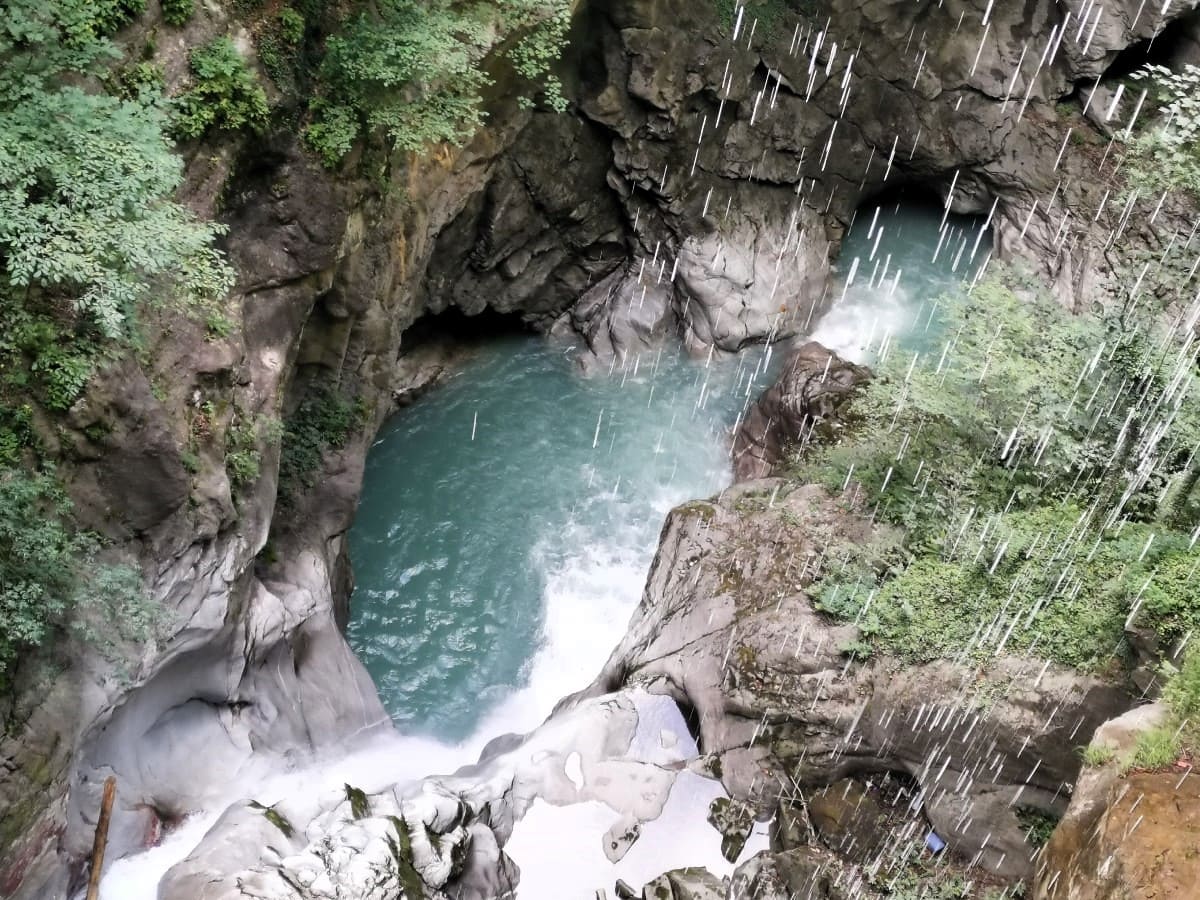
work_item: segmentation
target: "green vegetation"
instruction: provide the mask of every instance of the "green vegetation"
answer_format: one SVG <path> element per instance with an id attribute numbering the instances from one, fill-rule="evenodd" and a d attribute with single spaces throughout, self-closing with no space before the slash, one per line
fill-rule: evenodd
<path id="1" fill-rule="evenodd" d="M 140 574 L 132 567 L 103 564 L 97 559 L 102 545 L 96 536 L 72 527 L 71 504 L 51 472 L 31 474 L 17 469 L 0 470 L 0 687 L 7 687 L 9 671 L 20 653 L 42 646 L 55 631 L 70 627 L 80 636 L 103 644 L 116 636 L 144 639 L 150 634 L 157 617 L 142 593 Z M 93 625 L 93 621 L 115 623 L 119 632 Z"/>
<path id="2" fill-rule="evenodd" d="M 1200 516 L 1195 473 L 1200 463 L 1200 400 L 1195 396 L 1196 359 L 1173 350 L 1173 338 L 1136 321 L 1071 316 L 1014 274 L 1002 271 L 977 286 L 939 301 L 949 340 L 944 351 L 921 357 L 895 352 L 877 366 L 877 377 L 855 401 L 856 422 L 841 442 L 810 455 L 794 468 L 799 477 L 845 491 L 846 499 L 900 530 L 898 540 L 833 548 L 813 597 L 819 609 L 860 626 L 864 643 L 913 661 L 1025 651 L 1074 666 L 1102 669 L 1123 647 L 1125 621 L 1131 612 L 1168 642 L 1180 638 L 1200 622 L 1194 587 L 1200 552 L 1191 533 Z"/>
<path id="3" fill-rule="evenodd" d="M 1183 189 L 1200 196 L 1200 67 L 1186 63 L 1178 73 L 1159 65 L 1149 65 L 1134 74 L 1131 78 L 1146 82 L 1153 106 L 1157 109 L 1158 121 L 1132 139 L 1125 165 L 1126 175 L 1132 187 L 1146 193 L 1160 194 L 1167 189 Z"/>
<path id="4" fill-rule="evenodd" d="M 119 638 L 146 639 L 152 632 L 158 614 L 145 599 L 136 568 L 106 563 L 100 538 L 79 527 L 51 461 L 69 450 L 60 416 L 80 399 L 97 368 L 137 344 L 139 312 L 152 305 L 189 309 L 211 303 L 229 289 L 233 274 L 212 245 L 219 228 L 199 221 L 173 197 L 182 177 L 182 164 L 165 135 L 171 119 L 161 97 L 162 73 L 147 61 L 118 66 L 121 55 L 109 38 L 144 10 L 143 0 L 10 0 L 0 27 L 0 681 L 7 684 L 19 657 L 46 645 L 55 634 L 67 632 L 105 647 Z M 107 428 L 99 422 L 85 436 L 101 441 Z"/>
<path id="5" fill-rule="evenodd" d="M 261 444 L 279 439 L 282 432 L 279 421 L 266 417 L 247 417 L 239 413 L 226 432 L 225 464 L 232 484 L 236 487 L 245 487 L 256 481 L 261 473 Z"/>
<path id="6" fill-rule="evenodd" d="M 352 817 L 356 820 L 360 820 L 368 815 L 370 811 L 369 799 L 363 790 L 346 783 L 344 786 L 345 795 L 347 800 L 350 804 Z"/>
<path id="7" fill-rule="evenodd" d="M 323 456 L 330 448 L 341 448 L 356 426 L 362 426 L 366 411 L 328 386 L 319 386 L 306 396 L 284 425 L 281 452 L 279 480 L 280 496 L 286 501 L 312 486 L 314 477 L 319 471 Z"/>
<path id="8" fill-rule="evenodd" d="M 293 837 L 295 833 L 295 828 L 288 819 L 273 806 L 269 807 L 252 800 L 248 804 L 253 808 L 262 812 L 263 816 L 287 838 Z"/>
<path id="9" fill-rule="evenodd" d="M 1160 769 L 1173 765 L 1183 756 L 1194 757 L 1200 750 L 1200 651 L 1193 646 L 1188 651 L 1180 669 L 1176 670 L 1168 664 L 1164 664 L 1164 675 L 1167 680 L 1162 694 L 1169 711 L 1165 722 L 1138 735 L 1134 751 L 1123 768 Z"/>
<path id="10" fill-rule="evenodd" d="M 1026 839 L 1032 847 L 1039 848 L 1045 845 L 1049 840 L 1059 822 L 1061 817 L 1043 811 L 1032 807 L 1022 806 L 1017 806 L 1014 811 L 1021 826 L 1025 831 Z"/>
<path id="11" fill-rule="evenodd" d="M 1098 767 L 1106 765 L 1116 757 L 1116 752 L 1111 746 L 1096 744 L 1078 748 L 1084 767 Z"/>
<path id="12" fill-rule="evenodd" d="M 265 128 L 269 115 L 267 99 L 254 74 L 228 37 L 221 36 L 189 52 L 189 64 L 193 79 L 193 85 L 175 100 L 174 132 L 182 138 L 199 138 L 212 129 L 261 131 Z"/>
<path id="13" fill-rule="evenodd" d="M 1138 734 L 1132 757 L 1125 769 L 1135 768 L 1155 770 L 1171 766 L 1179 757 L 1181 750 L 1181 741 L 1172 728 L 1168 726 L 1158 726 Z"/>
<path id="14" fill-rule="evenodd" d="M 194 12 L 194 0 L 162 0 L 161 4 L 164 21 L 169 25 L 175 27 L 181 27 L 189 21 Z"/>
<path id="15" fill-rule="evenodd" d="M 280 90 L 293 95 L 297 88 L 297 71 L 300 64 L 300 54 L 307 28 L 305 16 L 293 8 L 285 6 L 272 18 L 263 23 L 256 39 L 259 58 L 268 75 Z"/>
<path id="16" fill-rule="evenodd" d="M 158 105 L 140 96 L 130 98 L 90 92 L 79 86 L 81 76 L 96 75 L 117 54 L 109 42 L 96 36 L 98 11 L 82 0 L 63 0 L 49 5 L 17 0 L 7 6 L 5 26 L 0 32 L 0 298 L 7 316 L 19 308 L 33 316 L 58 305 L 111 339 L 125 334 L 137 303 L 173 293 L 164 282 L 178 273 L 178 293 L 193 299 L 219 295 L 229 288 L 230 273 L 211 248 L 216 227 L 199 223 L 171 197 L 181 178 L 181 164 L 163 138 L 165 115 Z"/>
<path id="17" fill-rule="evenodd" d="M 413 151 L 435 142 L 460 143 L 468 139 L 482 121 L 482 92 L 492 79 L 481 67 L 496 28 L 503 34 L 518 34 L 505 53 L 518 74 L 527 79 L 546 79 L 547 102 L 556 109 L 566 108 L 557 80 L 548 77 L 550 67 L 565 45 L 570 13 L 568 0 L 501 0 L 497 2 L 453 3 L 449 0 L 384 0 L 351 17 L 337 34 L 329 38 L 320 72 L 321 88 L 305 138 L 329 166 L 337 165 L 362 135 L 381 130 L 395 147 Z"/>
<path id="18" fill-rule="evenodd" d="M 416 898 L 424 896 L 425 890 L 423 880 L 415 868 L 413 858 L 411 828 L 403 817 L 389 816 L 395 833 L 395 839 L 391 835 L 387 835 L 387 841 L 403 891 L 403 896 Z"/>
<path id="19" fill-rule="evenodd" d="M 744 7 L 742 31 L 739 35 L 739 40 L 745 39 L 750 33 L 752 28 L 755 36 L 769 39 L 775 36 L 784 17 L 790 10 L 788 0 L 716 0 L 717 9 L 723 23 L 730 31 L 735 26 L 739 7 Z M 816 3 L 811 0 L 799 4 L 803 15 L 813 15 L 816 11 Z"/>
<path id="20" fill-rule="evenodd" d="M 61 1 L 48 5 L 43 11 L 46 18 L 56 18 L 64 28 L 70 43 L 85 47 L 89 38 L 110 36 L 129 23 L 145 10 L 145 0 L 93 0 L 89 2 Z M 24 11 L 18 9 L 17 18 L 18 23 Z"/>

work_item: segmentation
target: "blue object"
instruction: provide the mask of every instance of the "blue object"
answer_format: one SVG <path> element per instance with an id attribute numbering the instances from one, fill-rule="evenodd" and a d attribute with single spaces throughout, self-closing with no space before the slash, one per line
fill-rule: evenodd
<path id="1" fill-rule="evenodd" d="M 935 831 L 931 830 L 927 835 L 925 839 L 925 845 L 932 853 L 936 854 L 942 851 L 946 845 L 944 841 L 937 835 Z"/>

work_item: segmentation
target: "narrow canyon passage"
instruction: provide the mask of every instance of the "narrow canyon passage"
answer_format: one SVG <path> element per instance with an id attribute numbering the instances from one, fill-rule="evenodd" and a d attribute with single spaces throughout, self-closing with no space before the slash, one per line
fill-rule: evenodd
<path id="1" fill-rule="evenodd" d="M 687 358 L 673 340 L 584 378 L 574 360 L 578 346 L 509 332 L 469 346 L 452 377 L 394 416 L 382 429 L 369 456 L 360 506 L 350 537 L 356 581 L 347 636 L 376 684 L 400 736 L 321 770 L 288 775 L 256 788 L 259 803 L 353 779 L 386 782 L 451 772 L 476 760 L 488 740 L 537 728 L 561 698 L 589 683 L 619 641 L 641 593 L 665 514 L 676 504 L 717 493 L 730 482 L 729 433 L 745 410 L 772 381 L 787 351 L 784 345 L 753 347 L 737 355 Z M 935 298 L 980 270 L 992 246 L 984 217 L 951 215 L 896 192 L 861 208 L 843 243 L 829 311 L 811 326 L 812 336 L 853 359 L 868 362 L 889 345 L 924 350 L 940 344 Z M 522 869 L 520 896 L 526 900 L 560 900 L 562 859 L 569 848 L 580 898 L 592 896 L 587 883 L 654 875 L 665 863 L 728 869 L 719 853 L 719 836 L 703 819 L 708 803 L 723 792 L 717 782 L 690 775 L 677 782 L 657 834 L 647 834 L 618 869 L 601 853 L 600 836 L 616 815 L 595 802 L 567 808 L 534 807 L 507 847 Z M 153 900 L 160 876 L 194 846 L 215 820 L 215 810 L 196 814 L 157 848 L 115 864 L 104 880 L 104 900 Z M 661 729 L 677 732 L 681 752 L 696 752 L 678 714 L 662 713 Z"/>

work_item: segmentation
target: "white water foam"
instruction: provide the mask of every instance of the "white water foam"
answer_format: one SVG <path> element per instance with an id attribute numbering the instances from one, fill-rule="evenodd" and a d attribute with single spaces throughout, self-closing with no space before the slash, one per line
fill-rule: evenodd
<path id="1" fill-rule="evenodd" d="M 224 806 L 250 797 L 266 806 L 298 794 L 340 797 L 347 781 L 370 793 L 435 774 L 446 774 L 475 761 L 486 743 L 499 735 L 536 729 L 562 697 L 589 684 L 621 638 L 640 596 L 663 517 L 676 504 L 721 489 L 730 479 L 721 435 L 713 431 L 710 446 L 690 446 L 690 466 L 636 501 L 622 494 L 621 486 L 593 493 L 584 503 L 609 505 L 602 515 L 581 513 L 564 531 L 544 535 L 530 553 L 529 564 L 546 572 L 541 643 L 529 665 L 527 683 L 489 711 L 471 737 L 456 745 L 420 737 L 394 735 L 347 757 L 262 781 L 230 786 L 225 805 L 195 814 L 152 849 L 112 863 L 102 882 L 101 900 L 156 900 L 158 883 L 169 868 L 186 857 L 217 819 Z M 594 898 L 594 889 L 620 878 L 638 885 L 672 867 L 702 866 L 724 875 L 733 868 L 720 854 L 720 836 L 704 820 L 710 801 L 723 793 L 719 784 L 686 771 L 678 777 L 661 818 L 645 827 L 642 838 L 616 866 L 603 855 L 602 837 L 619 815 L 596 801 L 558 808 L 539 801 L 519 824 L 507 849 L 521 868 L 520 900 L 564 900 L 563 884 L 595 885 L 578 896 Z M 683 756 L 697 751 L 674 704 L 666 704 L 675 712 L 672 722 L 654 722 L 655 732 L 673 733 Z M 766 845 L 762 825 L 745 850 L 747 856 Z"/>

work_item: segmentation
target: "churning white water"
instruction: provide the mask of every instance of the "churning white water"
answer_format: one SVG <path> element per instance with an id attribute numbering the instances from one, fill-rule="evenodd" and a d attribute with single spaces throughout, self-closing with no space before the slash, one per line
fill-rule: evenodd
<path id="1" fill-rule="evenodd" d="M 229 786 L 229 803 L 248 797 L 268 805 L 297 792 L 339 794 L 347 781 L 369 792 L 473 763 L 486 742 L 501 734 L 528 731 L 541 723 L 561 697 L 588 684 L 619 641 L 641 593 L 663 519 L 674 504 L 718 492 L 729 480 L 727 428 L 770 381 L 762 348 L 723 362 L 691 361 L 665 350 L 628 360 L 608 376 L 580 379 L 563 350 L 538 339 L 507 337 L 485 348 L 464 372 L 386 426 L 369 458 L 363 500 L 351 538 L 358 584 L 348 639 L 368 667 L 398 728 L 397 734 L 343 758 L 253 783 Z M 858 361 L 869 361 L 883 337 L 918 345 L 936 325 L 933 298 L 977 269 L 991 242 L 977 239 L 979 222 L 951 217 L 943 234 L 940 211 L 883 208 L 868 235 L 863 222 L 846 237 L 835 303 L 811 336 Z M 720 835 L 704 820 L 709 802 L 722 791 L 718 783 L 685 772 L 677 779 L 666 807 L 617 866 L 604 857 L 600 839 L 618 815 L 595 801 L 561 808 L 535 802 L 506 848 L 521 868 L 520 900 L 588 900 L 619 877 L 636 886 L 671 868 L 700 865 L 725 875 L 733 868 L 719 854 Z M 113 863 L 102 885 L 103 900 L 154 900 L 161 875 L 190 852 L 220 813 L 200 810 L 153 849 Z M 696 750 L 676 710 L 645 728 L 675 735 L 684 756 Z M 763 825 L 742 856 L 766 846 Z"/>
<path id="2" fill-rule="evenodd" d="M 535 729 L 564 695 L 588 685 L 619 641 L 640 595 L 662 522 L 673 505 L 719 491 L 729 480 L 727 428 L 769 382 L 763 349 L 707 364 L 665 349 L 628 362 L 608 376 L 581 379 L 563 348 L 532 338 L 505 338 L 484 349 L 463 373 L 389 424 L 373 449 L 352 546 L 358 581 L 350 640 L 369 666 L 402 733 L 350 757 L 249 785 L 231 785 L 229 803 L 248 797 L 266 805 L 298 792 L 339 794 L 345 781 L 369 791 L 474 763 L 485 743 L 498 735 Z M 621 876 L 639 884 L 662 871 L 662 860 L 728 871 L 717 833 L 704 821 L 708 804 L 721 790 L 718 784 L 686 773 L 679 778 L 660 823 L 616 867 L 604 857 L 600 839 L 617 815 L 596 802 L 563 808 L 536 805 L 517 829 L 508 851 L 522 869 L 522 900 L 562 900 L 564 853 L 582 899 Z M 184 858 L 218 817 L 212 810 L 198 812 L 151 850 L 113 863 L 102 885 L 103 900 L 154 900 L 158 880 L 170 866 Z M 697 751 L 676 710 L 674 721 L 660 723 L 691 756 Z"/>

